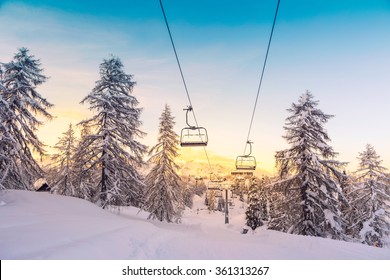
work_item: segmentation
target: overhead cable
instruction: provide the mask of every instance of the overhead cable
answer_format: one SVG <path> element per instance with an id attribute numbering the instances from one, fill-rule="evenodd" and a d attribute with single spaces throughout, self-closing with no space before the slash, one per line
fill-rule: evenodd
<path id="1" fill-rule="evenodd" d="M 267 47 L 265 58 L 264 60 L 257 92 L 253 110 L 250 123 L 248 132 L 245 144 L 244 153 L 245 154 L 248 141 L 249 141 L 250 135 L 252 128 L 253 123 L 256 110 L 260 92 L 262 84 L 266 66 L 268 58 L 268 56 L 271 44 L 275 26 L 277 18 L 280 2 L 280 0 L 278 0 L 276 9 L 270 34 Z"/>
<path id="2" fill-rule="evenodd" d="M 197 127 L 199 127 L 193 107 L 192 103 L 188 89 L 184 76 L 180 62 L 176 49 L 171 32 L 166 15 L 163 5 L 162 0 L 159 0 L 161 8 L 164 18 L 167 30 L 168 30 L 169 35 L 172 46 L 175 56 L 176 60 L 180 73 L 185 90 L 190 107 L 192 107 L 192 111 L 195 123 Z M 211 174 L 212 173 L 212 169 L 209 157 L 206 149 L 204 146 L 203 150 L 204 149 L 210 170 Z"/>

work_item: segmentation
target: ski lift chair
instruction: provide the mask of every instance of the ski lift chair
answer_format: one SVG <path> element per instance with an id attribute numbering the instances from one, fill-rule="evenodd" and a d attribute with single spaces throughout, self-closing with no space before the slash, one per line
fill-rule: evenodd
<path id="1" fill-rule="evenodd" d="M 239 170 L 255 170 L 256 168 L 256 160 L 254 156 L 251 156 L 252 150 L 252 142 L 248 140 L 246 144 L 250 146 L 250 150 L 248 154 L 236 157 L 236 163 L 235 161 L 236 169 Z"/>
<path id="2" fill-rule="evenodd" d="M 183 147 L 207 146 L 208 140 L 207 130 L 203 127 L 191 126 L 188 122 L 188 112 L 192 110 L 192 106 L 187 106 L 189 107 L 183 110 L 186 110 L 186 121 L 187 127 L 186 127 L 181 130 L 180 145 Z"/>
<path id="3" fill-rule="evenodd" d="M 222 181 L 220 180 L 210 180 L 208 183 L 208 190 L 221 190 L 222 188 Z"/>
<path id="4" fill-rule="evenodd" d="M 236 163 L 235 163 L 237 171 L 238 170 L 255 170 L 256 168 L 256 161 L 255 157 L 247 155 L 243 155 L 245 156 L 238 156 L 236 159 Z"/>
<path id="5" fill-rule="evenodd" d="M 222 185 L 220 180 L 210 180 L 208 183 L 207 191 L 214 191 L 216 197 L 222 197 Z"/>
<path id="6" fill-rule="evenodd" d="M 207 146 L 208 141 L 207 130 L 203 127 L 198 127 L 190 126 L 182 129 L 181 133 L 180 144 L 182 147 Z"/>

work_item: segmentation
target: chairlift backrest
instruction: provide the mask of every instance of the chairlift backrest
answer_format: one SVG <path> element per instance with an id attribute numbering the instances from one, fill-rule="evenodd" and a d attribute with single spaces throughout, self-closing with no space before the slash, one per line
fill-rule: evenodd
<path id="1" fill-rule="evenodd" d="M 210 180 L 208 183 L 208 189 L 222 189 L 222 181 L 218 180 Z"/>
<path id="2" fill-rule="evenodd" d="M 187 127 L 182 129 L 181 133 L 180 144 L 182 147 L 185 146 L 207 146 L 208 140 L 207 130 L 205 128 L 201 127 Z"/>
<path id="3" fill-rule="evenodd" d="M 255 157 L 246 155 L 244 156 L 238 156 L 236 159 L 236 169 L 239 170 L 255 170 L 256 168 L 256 161 Z"/>
<path id="4" fill-rule="evenodd" d="M 216 198 L 217 197 L 222 197 L 222 181 L 216 180 L 210 180 L 208 183 L 208 185 L 207 190 L 213 192 Z"/>

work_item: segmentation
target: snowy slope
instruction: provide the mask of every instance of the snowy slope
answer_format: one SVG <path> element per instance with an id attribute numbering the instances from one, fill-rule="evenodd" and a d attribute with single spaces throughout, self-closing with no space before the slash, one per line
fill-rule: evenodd
<path id="1" fill-rule="evenodd" d="M 187 210 L 181 224 L 169 224 L 146 220 L 147 213 L 139 213 L 137 208 L 124 209 L 119 212 L 103 210 L 88 202 L 80 199 L 49 194 L 24 191 L 9 191 L 0 194 L 0 259 L 150 259 L 263 259 L 296 259 L 300 260 L 321 259 L 348 259 L 352 260 L 363 259 L 390 259 L 390 250 L 371 247 L 364 245 L 311 237 L 297 236 L 261 229 L 254 233 L 240 234 L 244 219 L 244 210 L 239 202 L 231 211 L 230 224 L 225 225 L 223 216 L 220 212 L 210 213 L 203 208 L 201 197 L 196 200 L 193 210 Z"/>

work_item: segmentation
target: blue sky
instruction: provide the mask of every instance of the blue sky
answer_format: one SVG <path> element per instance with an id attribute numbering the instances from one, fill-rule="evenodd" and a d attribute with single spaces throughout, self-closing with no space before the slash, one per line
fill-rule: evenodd
<path id="1" fill-rule="evenodd" d="M 390 70 L 390 0 L 358 1 L 324 1 L 282 1 L 250 139 L 254 142 L 253 152 L 261 167 L 272 171 L 275 151 L 289 147 L 284 139 L 283 125 L 288 114 L 286 110 L 307 89 L 320 101 L 319 107 L 326 113 L 336 115 L 326 126 L 333 148 L 340 153 L 339 160 L 351 162 L 349 169 L 355 170 L 356 158 L 368 142 L 372 144 L 382 158 L 385 166 L 390 167 L 389 130 L 390 109 Z M 26 46 L 41 61 L 49 80 L 39 91 L 56 105 L 52 112 L 58 118 L 42 127 L 40 134 L 52 146 L 70 122 L 76 123 L 90 114 L 87 108 L 79 103 L 90 91 L 98 77 L 98 68 L 103 59 L 113 54 L 121 58 L 127 73 L 133 74 L 137 83 L 134 92 L 144 110 L 142 116 L 143 130 L 149 134 L 143 141 L 148 145 L 155 145 L 159 117 L 166 102 L 170 105 L 176 118 L 177 133 L 186 124 L 183 110 L 188 104 L 163 19 L 158 0 L 88 1 L 10 0 L 0 2 L 0 61 L 8 62 L 19 47 Z M 233 158 L 243 152 L 269 34 L 277 1 L 250 1 L 164 0 L 164 5 L 199 124 L 207 128 L 210 137 L 208 151 Z"/>

